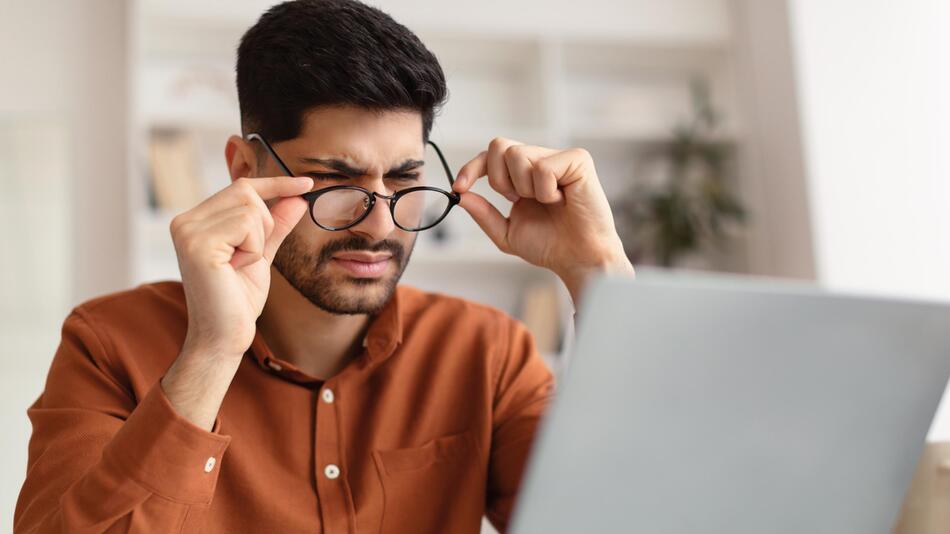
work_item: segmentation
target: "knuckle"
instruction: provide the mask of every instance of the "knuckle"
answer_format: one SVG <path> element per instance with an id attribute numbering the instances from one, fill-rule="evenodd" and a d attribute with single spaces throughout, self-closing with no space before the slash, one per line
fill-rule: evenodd
<path id="1" fill-rule="evenodd" d="M 490 141 L 489 146 L 489 152 L 498 152 L 503 150 L 507 147 L 508 143 L 508 139 L 501 137 L 495 137 Z"/>
<path id="2" fill-rule="evenodd" d="M 261 215 L 262 222 L 265 229 L 273 229 L 275 225 L 275 221 L 273 215 L 268 211 L 264 211 Z"/>
<path id="3" fill-rule="evenodd" d="M 172 218 L 169 224 L 169 229 L 170 233 L 174 236 L 181 228 L 185 221 L 185 213 L 180 213 Z"/>
<path id="4" fill-rule="evenodd" d="M 507 147 L 504 152 L 504 158 L 509 164 L 515 161 L 519 161 L 525 146 L 514 144 Z"/>
<path id="5" fill-rule="evenodd" d="M 532 175 L 535 180 L 542 180 L 553 173 L 553 169 L 551 163 L 545 160 L 540 160 L 532 165 Z"/>
<path id="6" fill-rule="evenodd" d="M 498 174 L 494 173 L 490 173 L 488 177 L 489 183 L 492 187 L 499 191 L 504 192 L 511 189 L 511 184 L 509 180 L 502 180 Z"/>
<path id="7" fill-rule="evenodd" d="M 260 226 L 258 218 L 253 210 L 249 209 L 242 209 L 239 215 L 240 223 L 248 228 L 252 228 Z"/>
<path id="8" fill-rule="evenodd" d="M 191 225 L 189 220 L 180 215 L 174 218 L 170 224 L 170 233 L 173 243 L 187 242 L 191 237 L 192 232 L 189 229 Z"/>
<path id="9" fill-rule="evenodd" d="M 576 147 L 570 150 L 574 156 L 587 162 L 591 162 L 593 160 L 592 156 L 588 150 L 584 148 L 580 147 Z"/>
<path id="10" fill-rule="evenodd" d="M 246 200 L 249 200 L 256 196 L 256 192 L 250 182 L 250 178 L 243 177 L 234 181 L 232 185 L 233 189 L 238 195 Z"/>
<path id="11" fill-rule="evenodd" d="M 192 238 L 188 238 L 179 243 L 179 248 L 184 254 L 187 257 L 193 258 L 199 255 L 206 247 L 197 239 Z"/>

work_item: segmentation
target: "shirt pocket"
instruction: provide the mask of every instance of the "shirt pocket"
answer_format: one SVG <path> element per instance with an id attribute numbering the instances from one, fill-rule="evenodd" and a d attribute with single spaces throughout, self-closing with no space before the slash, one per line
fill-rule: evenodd
<path id="1" fill-rule="evenodd" d="M 467 531 L 478 532 L 484 505 L 484 469 L 480 469 L 478 447 L 473 430 L 432 439 L 421 446 L 374 451 L 373 455 L 382 485 L 384 502 L 381 533 L 400 532 L 426 533 Z M 472 524 L 474 528 L 461 530 L 460 526 Z"/>

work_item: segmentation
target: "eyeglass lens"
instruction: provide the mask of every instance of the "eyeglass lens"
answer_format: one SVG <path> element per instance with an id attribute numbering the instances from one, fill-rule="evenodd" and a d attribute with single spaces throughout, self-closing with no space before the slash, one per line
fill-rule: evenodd
<path id="1" fill-rule="evenodd" d="M 370 204 L 369 194 L 353 189 L 341 189 L 328 192 L 318 197 L 313 203 L 312 212 L 313 219 L 322 226 L 329 228 L 340 228 L 353 223 L 363 216 Z M 414 230 L 428 227 L 444 215 L 450 206 L 450 198 L 439 191 L 423 190 L 416 190 L 401 195 L 396 202 L 393 214 L 396 224 L 408 230 Z M 386 200 L 377 198 L 377 204 Z"/>
<path id="2" fill-rule="evenodd" d="M 318 196 L 312 206 L 312 219 L 325 228 L 333 229 L 342 228 L 352 224 L 362 217 L 371 203 L 370 196 L 356 189 L 337 189 Z M 429 190 L 417 190 L 400 195 L 392 212 L 395 223 L 403 229 L 416 230 L 428 228 L 444 216 L 451 206 L 451 199 L 441 192 Z M 451 187 L 441 163 L 435 151 L 431 146 L 426 146 L 425 166 L 413 170 L 414 179 L 396 178 L 385 178 L 385 192 L 387 196 L 421 186 L 434 187 L 448 191 Z M 377 197 L 376 204 L 384 204 L 373 209 L 389 210 L 388 200 Z"/>

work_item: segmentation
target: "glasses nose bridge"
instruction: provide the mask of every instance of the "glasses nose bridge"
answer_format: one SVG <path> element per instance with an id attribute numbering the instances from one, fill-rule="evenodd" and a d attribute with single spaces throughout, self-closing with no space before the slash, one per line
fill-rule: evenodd
<path id="1" fill-rule="evenodd" d="M 365 193 L 364 208 L 363 214 L 360 218 L 360 223 L 371 216 L 374 209 L 377 203 L 377 198 L 388 200 L 388 205 L 384 209 L 388 208 L 389 213 L 388 216 L 395 225 L 395 216 L 392 207 L 396 199 L 397 194 L 387 195 L 367 189 L 360 188 Z"/>
<path id="2" fill-rule="evenodd" d="M 395 201 L 396 195 L 395 194 L 391 195 L 386 195 L 373 191 L 367 190 L 367 191 L 371 197 L 378 198 L 382 198 L 390 201 L 391 203 L 394 199 Z"/>
<path id="3" fill-rule="evenodd" d="M 375 206 L 377 198 L 385 199 L 389 201 L 387 207 L 391 208 L 396 198 L 396 194 L 390 195 L 386 195 L 372 190 L 364 189 L 366 196 L 364 207 L 367 217 Z"/>

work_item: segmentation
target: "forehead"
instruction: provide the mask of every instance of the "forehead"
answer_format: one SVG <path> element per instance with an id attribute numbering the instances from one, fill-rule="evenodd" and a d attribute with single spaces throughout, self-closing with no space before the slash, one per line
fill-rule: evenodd
<path id="1" fill-rule="evenodd" d="M 316 108 L 305 114 L 302 120 L 300 136 L 285 143 L 301 157 L 332 157 L 367 166 L 392 164 L 411 158 L 421 159 L 426 151 L 422 136 L 422 118 L 420 112 L 397 110 L 378 111 L 349 106 Z"/>

